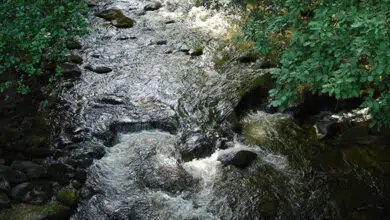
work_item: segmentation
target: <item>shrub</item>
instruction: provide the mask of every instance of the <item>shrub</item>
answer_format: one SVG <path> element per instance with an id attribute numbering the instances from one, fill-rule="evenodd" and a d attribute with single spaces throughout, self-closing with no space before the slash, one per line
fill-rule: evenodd
<path id="1" fill-rule="evenodd" d="M 341 0 L 337 1 L 329 0 L 282 0 L 278 1 L 260 1 L 263 6 L 257 8 L 254 19 L 248 25 L 244 32 L 245 39 L 253 41 L 256 49 L 266 54 L 273 50 L 280 42 L 277 37 L 291 36 L 288 41 L 282 41 L 285 46 L 281 54 L 281 69 L 272 73 L 277 82 L 276 88 L 270 91 L 270 95 L 273 99 L 271 105 L 278 107 L 282 110 L 293 105 L 297 105 L 300 101 L 300 92 L 303 88 L 317 94 L 327 94 L 338 99 L 346 99 L 356 97 L 361 97 L 365 99 L 362 107 L 369 107 L 373 119 L 371 125 L 381 127 L 390 125 L 390 42 L 389 38 L 390 32 L 390 0 Z"/>
<path id="2" fill-rule="evenodd" d="M 83 1 L 77 0 L 4 0 L 0 5 L 0 73 L 4 73 L 7 71 L 15 72 L 19 75 L 16 87 L 19 93 L 24 94 L 28 93 L 29 87 L 25 83 L 26 79 L 42 74 L 43 66 L 46 62 L 57 63 L 63 59 L 64 55 L 64 43 L 70 36 L 74 36 L 82 34 L 86 32 L 86 24 L 82 14 L 86 9 L 86 5 Z M 6 81 L 0 83 L 0 93 L 10 87 L 12 82 Z M 50 81 L 54 81 L 61 72 L 57 71 L 48 77 Z"/>

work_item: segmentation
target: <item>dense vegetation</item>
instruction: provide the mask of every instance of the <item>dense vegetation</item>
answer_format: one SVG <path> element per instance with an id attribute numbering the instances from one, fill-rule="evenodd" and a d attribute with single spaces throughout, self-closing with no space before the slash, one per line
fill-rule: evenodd
<path id="1" fill-rule="evenodd" d="M 85 2 L 78 0 L 4 0 L 0 5 L 0 73 L 3 74 L 11 72 L 18 75 L 15 82 L 2 78 L 0 85 L 0 93 L 11 86 L 17 89 L 18 93 L 25 94 L 29 92 L 28 79 L 43 74 L 43 68 L 45 64 L 50 63 L 55 65 L 62 61 L 64 57 L 64 44 L 70 37 L 82 34 L 86 32 L 86 24 L 82 14 L 86 9 Z M 55 81 L 60 74 L 60 69 L 59 68 L 45 77 L 51 82 Z"/>
<path id="2" fill-rule="evenodd" d="M 244 32 L 245 39 L 254 42 L 254 47 L 266 55 L 271 53 L 275 57 L 280 58 L 280 69 L 272 73 L 277 82 L 277 87 L 269 92 L 273 100 L 271 104 L 282 109 L 298 104 L 302 101 L 302 93 L 309 91 L 316 94 L 326 94 L 341 99 L 360 97 L 364 99 L 363 107 L 369 107 L 373 119 L 371 125 L 381 127 L 390 125 L 390 5 L 390 0 L 342 0 L 338 1 L 330 0 L 275 0 L 271 1 L 263 0 L 259 1 L 253 0 L 250 5 L 254 17 L 247 26 Z"/>

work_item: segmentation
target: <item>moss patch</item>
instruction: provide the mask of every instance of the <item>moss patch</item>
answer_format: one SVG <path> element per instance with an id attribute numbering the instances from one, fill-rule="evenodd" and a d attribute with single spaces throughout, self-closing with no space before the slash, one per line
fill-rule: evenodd
<path id="1" fill-rule="evenodd" d="M 83 62 L 83 60 L 81 56 L 75 55 L 70 55 L 68 58 L 69 61 L 77 64 L 82 64 Z"/>
<path id="2" fill-rule="evenodd" d="M 64 204 L 69 206 L 73 206 L 77 205 L 78 199 L 79 198 L 77 192 L 71 189 L 66 189 L 62 190 L 58 193 L 57 198 L 58 201 L 64 203 Z"/>
<path id="3" fill-rule="evenodd" d="M 119 28 L 130 28 L 134 26 L 134 22 L 131 18 L 127 17 L 118 9 L 109 9 L 96 14 L 97 16 L 105 19 L 112 22 L 113 25 Z"/>
<path id="4" fill-rule="evenodd" d="M 21 204 L 15 205 L 10 209 L 4 210 L 0 212 L 0 219 L 9 220 L 32 220 L 53 219 L 60 220 L 69 218 L 71 214 L 71 210 L 67 207 L 57 203 L 53 202 L 43 205 L 31 205 Z"/>

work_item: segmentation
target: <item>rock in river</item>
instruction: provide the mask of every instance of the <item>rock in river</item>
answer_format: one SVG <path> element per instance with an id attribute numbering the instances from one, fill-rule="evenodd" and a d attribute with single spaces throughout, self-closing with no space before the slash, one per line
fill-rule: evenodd
<path id="1" fill-rule="evenodd" d="M 99 74 L 103 74 L 107 73 L 112 72 L 112 69 L 108 67 L 102 66 L 93 67 L 90 65 L 88 65 L 84 67 L 86 69 L 94 72 Z"/>
<path id="2" fill-rule="evenodd" d="M 105 19 L 109 21 L 115 26 L 119 28 L 130 28 L 134 26 L 134 22 L 131 18 L 127 17 L 118 9 L 109 9 L 96 14 L 96 16 L 97 16 Z"/>
<path id="3" fill-rule="evenodd" d="M 162 6 L 161 2 L 156 1 L 156 2 L 148 4 L 144 7 L 144 10 L 147 11 L 154 11 L 160 9 Z"/>
<path id="4" fill-rule="evenodd" d="M 70 39 L 66 41 L 65 46 L 67 49 L 72 50 L 77 49 L 81 49 L 82 47 L 82 45 L 77 40 L 73 39 Z"/>
<path id="5" fill-rule="evenodd" d="M 61 65 L 62 71 L 62 73 L 65 78 L 69 78 L 78 77 L 81 75 L 81 70 L 76 64 L 72 63 L 65 63 Z"/>
<path id="6" fill-rule="evenodd" d="M 28 179 L 32 179 L 41 178 L 45 176 L 46 176 L 46 170 L 41 166 L 33 162 L 29 161 L 14 161 L 11 166 L 14 170 L 17 170 L 22 172 L 25 173 L 28 178 Z"/>
<path id="7" fill-rule="evenodd" d="M 225 154 L 221 155 L 218 159 L 222 164 L 227 165 L 233 165 L 237 167 L 242 169 L 245 168 L 251 164 L 251 162 L 255 160 L 257 156 L 257 154 L 251 151 L 245 150 L 240 150 L 240 151 L 232 153 L 233 154 Z"/>

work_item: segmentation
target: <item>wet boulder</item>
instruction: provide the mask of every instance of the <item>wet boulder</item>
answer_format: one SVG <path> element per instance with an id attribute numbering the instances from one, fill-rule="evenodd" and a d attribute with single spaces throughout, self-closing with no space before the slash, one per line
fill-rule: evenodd
<path id="1" fill-rule="evenodd" d="M 97 66 L 99 67 L 95 67 L 93 71 L 97 73 L 102 74 L 112 72 L 112 69 L 108 67 L 102 66 Z"/>
<path id="2" fill-rule="evenodd" d="M 185 138 L 184 136 L 185 142 L 186 143 L 181 146 L 181 151 L 182 159 L 185 161 L 189 161 L 196 158 L 203 158 L 208 156 L 212 154 L 216 147 L 217 138 L 215 137 L 211 134 L 204 134 L 201 132 L 196 132 L 197 131 L 189 133 Z"/>
<path id="3" fill-rule="evenodd" d="M 124 104 L 124 100 L 122 98 L 114 96 L 108 96 L 104 97 L 98 100 L 99 102 L 103 104 L 118 105 Z"/>
<path id="4" fill-rule="evenodd" d="M 11 197 L 16 200 L 26 203 L 37 204 L 41 204 L 49 200 L 53 194 L 53 191 L 51 182 L 46 180 L 33 180 L 35 181 L 26 182 L 19 184 L 12 188 L 11 193 Z"/>
<path id="5" fill-rule="evenodd" d="M 68 55 L 68 60 L 73 63 L 78 64 L 79 64 L 79 65 L 83 63 L 83 60 L 81 56 L 75 55 L 70 55 L 69 57 Z"/>
<path id="6" fill-rule="evenodd" d="M 256 158 L 257 156 L 257 154 L 251 151 L 245 150 L 242 150 L 235 152 L 221 155 L 218 159 L 222 164 L 226 166 L 229 165 L 233 165 L 239 168 L 243 169 L 250 165 Z"/>
<path id="7" fill-rule="evenodd" d="M 88 65 L 84 67 L 86 70 L 90 70 L 91 71 L 99 74 L 103 74 L 107 73 L 112 72 L 112 69 L 108 67 L 102 66 L 93 67 L 90 65 Z"/>
<path id="8" fill-rule="evenodd" d="M 162 3 L 158 1 L 151 3 L 144 6 L 144 10 L 147 11 L 154 11 L 160 9 L 162 7 Z"/>
<path id="9" fill-rule="evenodd" d="M 11 166 L 12 169 L 20 171 L 26 174 L 27 178 L 30 179 L 34 179 L 41 178 L 46 176 L 46 169 L 43 167 L 31 161 L 14 161 Z"/>
<path id="10" fill-rule="evenodd" d="M 65 47 L 70 50 L 79 49 L 83 48 L 82 47 L 82 45 L 77 40 L 73 39 L 68 39 L 65 43 Z"/>
<path id="11" fill-rule="evenodd" d="M 62 75 L 66 78 L 71 78 L 80 77 L 81 73 L 81 69 L 76 65 L 78 64 L 70 63 L 65 63 L 61 65 Z"/>
<path id="12" fill-rule="evenodd" d="M 13 170 L 11 167 L 5 166 L 0 166 L 0 178 L 5 181 L 9 183 L 8 184 L 12 185 L 20 183 L 28 180 L 28 178 L 26 174 L 22 172 L 17 170 Z M 4 187 L 7 187 L 7 185 L 4 185 Z M 8 183 L 3 183 L 6 184 Z"/>
<path id="13" fill-rule="evenodd" d="M 109 21 L 115 26 L 119 28 L 130 28 L 134 26 L 134 20 L 130 19 L 132 18 L 127 17 L 123 14 L 121 10 L 117 9 L 108 9 L 96 14 L 96 16 L 103 18 Z"/>
<path id="14" fill-rule="evenodd" d="M 154 43 L 157 45 L 166 45 L 168 43 L 167 40 L 161 39 L 159 40 L 158 40 Z"/>

